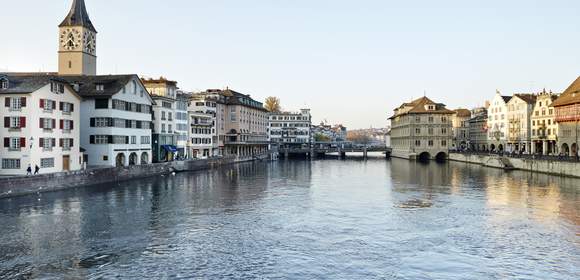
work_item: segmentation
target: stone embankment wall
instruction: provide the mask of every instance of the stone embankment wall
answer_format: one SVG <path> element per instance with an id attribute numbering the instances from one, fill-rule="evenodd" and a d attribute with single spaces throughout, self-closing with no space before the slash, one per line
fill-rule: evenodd
<path id="1" fill-rule="evenodd" d="M 215 159 L 180 161 L 135 166 L 120 168 L 107 168 L 91 169 L 80 171 L 31 176 L 0 178 L 0 198 L 18 196 L 40 192 L 55 191 L 63 189 L 88 186 L 98 184 L 116 182 L 165 174 L 175 172 L 192 171 L 209 169 L 228 164 L 254 160 L 252 159 L 215 158 Z"/>
<path id="2" fill-rule="evenodd" d="M 549 160 L 543 160 L 523 158 L 513 158 L 495 155 L 483 155 L 467 154 L 451 153 L 448 160 L 477 164 L 488 167 L 499 168 L 509 170 L 521 170 L 549 174 L 570 177 L 576 177 L 580 178 L 580 163 L 576 162 L 572 162 Z"/>

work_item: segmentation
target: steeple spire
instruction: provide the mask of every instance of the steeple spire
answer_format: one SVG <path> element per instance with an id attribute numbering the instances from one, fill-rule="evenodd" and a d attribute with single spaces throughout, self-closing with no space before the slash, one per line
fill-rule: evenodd
<path id="1" fill-rule="evenodd" d="M 73 0 L 71 8 L 67 16 L 59 26 L 59 27 L 72 26 L 81 26 L 86 28 L 96 33 L 97 32 L 91 21 L 87 12 L 84 0 Z"/>

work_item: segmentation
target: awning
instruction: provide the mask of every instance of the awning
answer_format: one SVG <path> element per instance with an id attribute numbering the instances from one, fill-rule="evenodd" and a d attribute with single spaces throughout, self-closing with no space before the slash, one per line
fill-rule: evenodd
<path id="1" fill-rule="evenodd" d="M 162 145 L 162 148 L 169 152 L 175 153 L 176 151 L 177 153 L 177 148 L 175 146 L 171 145 Z"/>

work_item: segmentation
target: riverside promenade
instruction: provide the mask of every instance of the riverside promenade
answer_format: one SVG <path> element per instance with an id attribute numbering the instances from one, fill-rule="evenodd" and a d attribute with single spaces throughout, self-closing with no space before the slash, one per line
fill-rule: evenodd
<path id="1" fill-rule="evenodd" d="M 237 163 L 265 159 L 269 158 L 267 154 L 262 156 L 242 158 L 233 157 L 204 159 L 196 160 L 176 161 L 124 167 L 113 167 L 99 168 L 68 172 L 45 174 L 33 176 L 24 176 L 0 178 L 0 199 L 37 193 L 55 191 L 72 188 L 90 186 L 100 184 L 126 181 L 141 178 L 170 174 L 174 172 L 180 172 L 195 171 L 216 168 L 220 166 Z"/>
<path id="2" fill-rule="evenodd" d="M 511 156 L 494 154 L 472 153 L 465 153 L 451 152 L 449 155 L 449 160 L 454 161 L 481 165 L 487 167 L 504 169 L 505 170 L 520 170 L 560 176 L 580 178 L 580 162 L 569 159 L 565 159 L 554 157 Z"/>

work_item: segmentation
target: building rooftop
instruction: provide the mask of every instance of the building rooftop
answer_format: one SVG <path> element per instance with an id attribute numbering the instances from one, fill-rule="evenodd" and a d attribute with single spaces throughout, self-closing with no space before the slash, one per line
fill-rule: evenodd
<path id="1" fill-rule="evenodd" d="M 430 99 L 425 96 L 415 100 L 409 103 L 404 103 L 399 107 L 395 109 L 395 113 L 390 119 L 403 115 L 410 114 L 454 114 L 455 112 L 445 108 L 445 104 L 434 102 Z M 432 104 L 435 108 L 432 110 L 428 110 L 427 107 Z"/>
<path id="2" fill-rule="evenodd" d="M 453 111 L 456 113 L 457 117 L 464 117 L 468 118 L 471 117 L 471 111 L 467 109 L 460 108 Z"/>
<path id="3" fill-rule="evenodd" d="M 580 77 L 578 77 L 560 96 L 560 97 L 556 99 L 552 105 L 552 106 L 556 107 L 569 105 L 576 104 L 580 104 Z"/>
<path id="4" fill-rule="evenodd" d="M 68 14 L 59 26 L 60 27 L 66 27 L 68 26 L 72 27 L 77 26 L 81 26 L 86 28 L 96 33 L 97 32 L 90 19 L 86 8 L 84 0 L 73 0 L 71 8 Z"/>
<path id="5" fill-rule="evenodd" d="M 51 72 L 45 73 L 40 72 L 36 73 L 0 73 L 2 75 L 8 78 L 10 87 L 6 90 L 0 90 L 0 93 L 28 93 L 36 91 L 46 84 L 46 82 L 54 80 L 68 83 L 80 96 L 85 98 L 96 97 L 109 97 L 119 92 L 134 78 L 138 79 L 137 75 L 133 74 L 123 75 L 106 75 L 92 76 L 84 75 L 80 76 L 60 75 Z M 103 85 L 103 90 L 97 90 L 97 85 Z"/>

